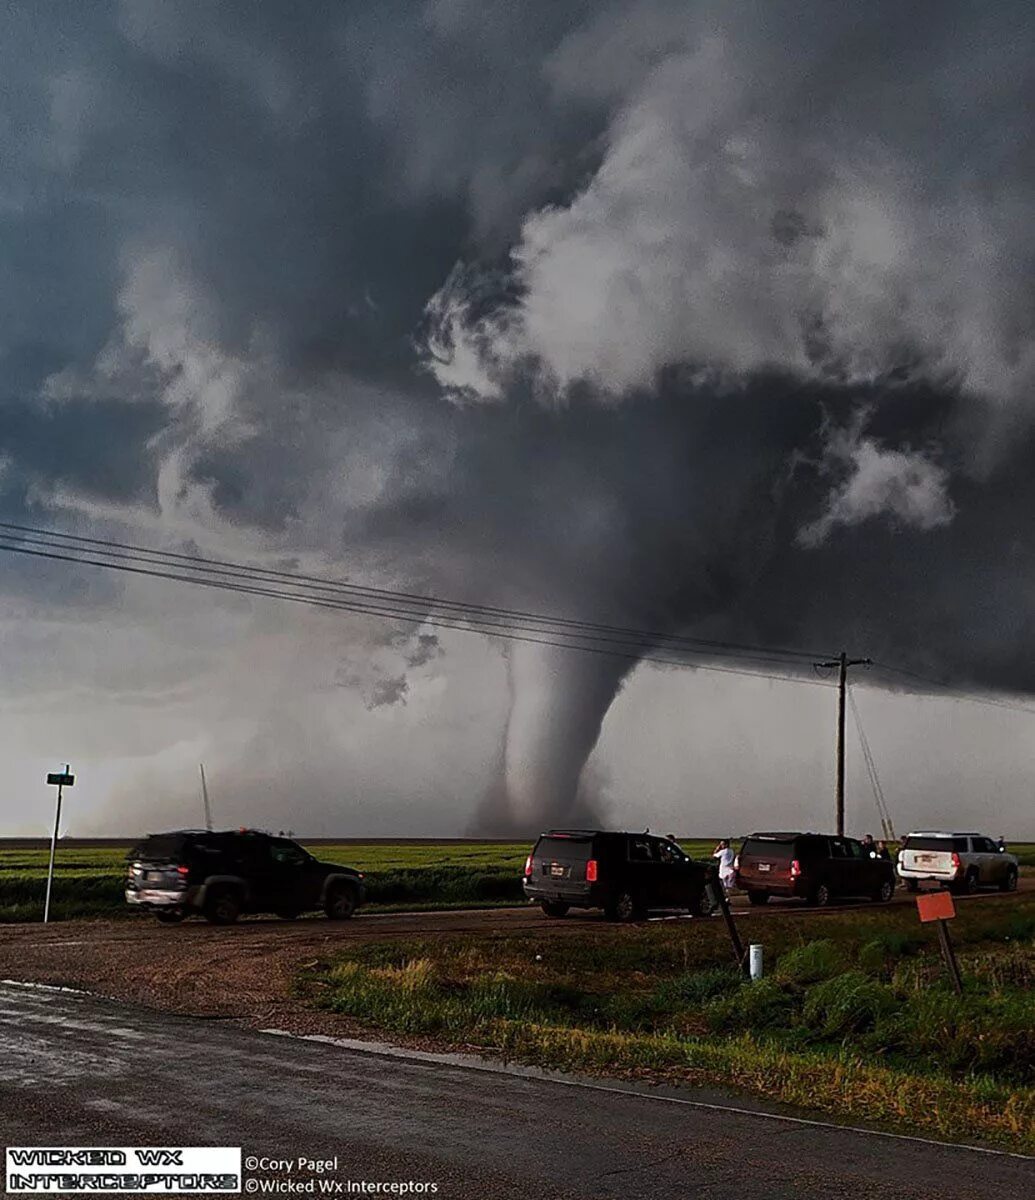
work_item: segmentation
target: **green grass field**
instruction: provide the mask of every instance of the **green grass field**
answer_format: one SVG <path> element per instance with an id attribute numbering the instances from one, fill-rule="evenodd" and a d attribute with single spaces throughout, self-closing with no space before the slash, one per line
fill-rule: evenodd
<path id="1" fill-rule="evenodd" d="M 399 842 L 351 842 L 308 845 L 315 857 L 356 867 L 367 874 L 369 907 L 381 909 L 471 907 L 522 902 L 521 873 L 529 843 Z M 59 918 L 127 915 L 122 892 L 129 843 L 121 846 L 60 846 L 57 853 L 52 913 Z M 0 844 L 0 922 L 37 920 L 41 918 L 48 857 L 47 849 Z M 715 840 L 681 839 L 681 845 L 693 857 L 708 858 Z M 1015 848 L 1023 864 L 1035 867 L 1035 844 L 1027 843 Z"/>
<path id="2" fill-rule="evenodd" d="M 537 1065 L 684 1082 L 724 1084 L 815 1110 L 963 1141 L 984 1140 L 1035 1153 L 1035 898 L 1016 896 L 963 907 L 953 926 L 966 986 L 961 998 L 948 987 L 933 930 L 919 926 L 913 909 L 867 909 L 808 922 L 771 912 L 756 932 L 766 948 L 766 978 L 746 982 L 733 965 L 721 921 L 660 923 L 623 928 L 552 922 L 541 932 L 471 934 L 442 939 L 364 943 L 302 972 L 298 993 L 311 1004 L 346 1016 L 374 1031 L 427 1037 Z"/>

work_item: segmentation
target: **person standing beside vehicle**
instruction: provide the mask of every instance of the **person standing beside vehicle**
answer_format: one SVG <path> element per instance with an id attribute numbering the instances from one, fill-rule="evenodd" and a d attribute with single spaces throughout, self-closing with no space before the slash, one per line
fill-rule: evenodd
<path id="1" fill-rule="evenodd" d="M 721 839 L 715 849 L 712 856 L 718 859 L 718 869 L 720 881 L 725 891 L 730 891 L 734 885 L 735 877 L 734 863 L 735 855 L 729 839 Z"/>

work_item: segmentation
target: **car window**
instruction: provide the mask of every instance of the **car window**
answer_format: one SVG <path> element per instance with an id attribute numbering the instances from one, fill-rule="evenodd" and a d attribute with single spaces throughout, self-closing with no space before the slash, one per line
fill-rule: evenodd
<path id="1" fill-rule="evenodd" d="M 854 839 L 846 839 L 849 856 L 856 858 L 867 858 L 870 852 L 858 841 Z"/>
<path id="2" fill-rule="evenodd" d="M 655 860 L 651 843 L 648 839 L 632 839 L 629 844 L 629 859 L 633 862 L 654 862 Z"/>
<path id="3" fill-rule="evenodd" d="M 970 848 L 969 845 L 969 839 L 966 837 L 956 837 L 952 839 L 953 850 L 958 853 L 968 853 Z"/>
<path id="4" fill-rule="evenodd" d="M 271 840 L 270 854 L 274 862 L 285 865 L 299 866 L 305 863 L 309 856 L 300 846 L 290 840 L 277 838 Z"/>
<path id="5" fill-rule="evenodd" d="M 669 864 L 685 862 L 685 857 L 680 848 L 676 846 L 671 842 L 662 840 L 654 844 L 659 858 L 661 862 Z"/>
<path id="6" fill-rule="evenodd" d="M 796 845 L 794 841 L 769 838 L 747 837 L 744 842 L 741 849 L 741 856 L 756 856 L 764 858 L 780 858 L 789 859 L 794 856 Z"/>
<path id="7" fill-rule="evenodd" d="M 836 859 L 848 859 L 853 857 L 849 844 L 845 839 L 835 838 L 831 838 L 830 842 L 831 856 Z"/>
<path id="8" fill-rule="evenodd" d="M 997 846 L 988 838 L 974 838 L 974 848 L 976 852 L 983 853 L 997 853 Z"/>
<path id="9" fill-rule="evenodd" d="M 921 837 L 907 837 L 902 849 L 921 851 L 949 852 L 953 849 L 959 849 L 954 844 L 954 840 L 946 837 Z"/>

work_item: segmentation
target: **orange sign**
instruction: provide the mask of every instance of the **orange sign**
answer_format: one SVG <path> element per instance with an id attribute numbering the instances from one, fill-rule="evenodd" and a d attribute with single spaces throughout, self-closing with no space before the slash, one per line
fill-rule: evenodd
<path id="1" fill-rule="evenodd" d="M 928 922 L 954 918 L 956 914 L 953 898 L 950 892 L 943 890 L 921 893 L 917 897 L 917 905 L 920 922 Z"/>

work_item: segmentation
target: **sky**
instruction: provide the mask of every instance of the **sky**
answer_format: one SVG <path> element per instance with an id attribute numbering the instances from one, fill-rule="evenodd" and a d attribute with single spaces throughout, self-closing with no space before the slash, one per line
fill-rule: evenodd
<path id="1" fill-rule="evenodd" d="M 858 708 L 897 827 L 965 827 L 1035 839 L 1035 623 L 1035 471 L 1034 23 L 1028 4 L 876 0 L 862 9 L 797 0 L 307 2 L 9 3 L 0 22 L 0 520 L 452 599 L 711 640 L 873 658 L 853 675 Z M 0 835 L 46 834 L 54 803 L 46 772 L 73 764 L 63 829 L 70 835 L 127 835 L 201 820 L 198 764 L 204 761 L 216 820 L 328 836 L 522 835 L 575 819 L 709 836 L 832 824 L 836 694 L 809 663 L 791 679 L 667 665 L 518 643 L 426 623 L 410 626 L 0 552 Z M 881 831 L 853 717 L 848 718 L 848 831 Z"/>

